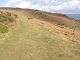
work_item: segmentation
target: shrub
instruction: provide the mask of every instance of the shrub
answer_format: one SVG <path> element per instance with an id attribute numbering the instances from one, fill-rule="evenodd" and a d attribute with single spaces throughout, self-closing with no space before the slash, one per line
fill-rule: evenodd
<path id="1" fill-rule="evenodd" d="M 15 14 L 13 14 L 9 12 L 4 12 L 0 11 L 0 33 L 4 33 L 8 32 L 8 26 L 9 22 L 10 24 L 16 21 L 17 15 Z"/>
<path id="2" fill-rule="evenodd" d="M 7 33 L 8 31 L 8 27 L 2 24 L 0 24 L 0 33 Z"/>
<path id="3" fill-rule="evenodd" d="M 0 22 L 5 23 L 3 22 L 9 23 L 10 22 L 14 22 L 16 20 L 17 16 L 16 14 L 13 14 L 9 12 L 1 12 L 0 17 Z"/>

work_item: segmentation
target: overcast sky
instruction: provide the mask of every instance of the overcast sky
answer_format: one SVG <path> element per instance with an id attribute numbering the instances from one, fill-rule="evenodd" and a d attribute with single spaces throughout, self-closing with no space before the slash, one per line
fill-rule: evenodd
<path id="1" fill-rule="evenodd" d="M 66 13 L 71 13 L 76 14 L 74 13 L 80 14 L 80 0 L 0 0 L 0 6 L 3 7 L 13 7 L 26 8 L 35 9 L 47 11 L 52 12 Z"/>

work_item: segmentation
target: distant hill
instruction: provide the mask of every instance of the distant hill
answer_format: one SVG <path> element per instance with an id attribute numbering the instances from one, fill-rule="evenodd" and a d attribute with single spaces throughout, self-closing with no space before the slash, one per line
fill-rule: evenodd
<path id="1" fill-rule="evenodd" d="M 69 16 L 75 19 L 80 20 L 80 14 L 66 14 Z"/>
<path id="2" fill-rule="evenodd" d="M 7 7 L 5 8 L 6 7 L 1 7 L 0 10 L 0 60 L 80 60 L 80 20 L 76 20 L 67 16 L 63 14 L 57 13 L 53 13 L 42 11 L 31 9 L 12 8 Z"/>

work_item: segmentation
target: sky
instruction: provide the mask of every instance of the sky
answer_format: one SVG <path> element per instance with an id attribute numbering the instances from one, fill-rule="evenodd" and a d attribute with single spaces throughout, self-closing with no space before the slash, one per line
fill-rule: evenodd
<path id="1" fill-rule="evenodd" d="M 75 14 L 80 14 L 80 0 L 0 0 L 0 7 L 16 7 L 23 8 L 36 9 L 50 12 L 56 12 L 61 13 L 72 14 L 70 13 Z"/>

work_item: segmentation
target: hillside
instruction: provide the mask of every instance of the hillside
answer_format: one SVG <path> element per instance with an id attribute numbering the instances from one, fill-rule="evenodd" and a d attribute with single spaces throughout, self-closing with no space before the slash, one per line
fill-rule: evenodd
<path id="1" fill-rule="evenodd" d="M 80 22 L 79 20 L 75 20 L 63 14 L 56 13 L 52 13 L 36 10 L 27 9 L 13 8 L 0 8 L 0 60 L 80 60 Z"/>

